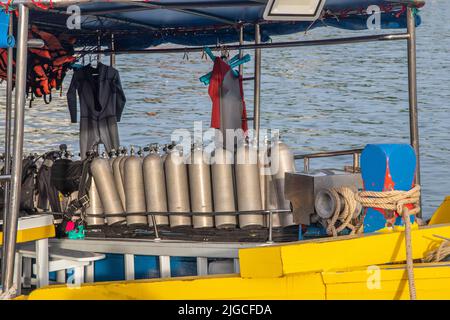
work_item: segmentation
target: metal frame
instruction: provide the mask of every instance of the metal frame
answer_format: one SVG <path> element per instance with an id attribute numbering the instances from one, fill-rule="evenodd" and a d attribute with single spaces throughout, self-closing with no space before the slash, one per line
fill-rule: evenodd
<path id="1" fill-rule="evenodd" d="M 5 224 L 2 267 L 3 272 L 2 279 L 2 287 L 4 292 L 8 290 L 13 286 L 17 228 L 20 203 L 22 168 L 24 133 L 24 114 L 26 99 L 26 86 L 28 39 L 28 22 L 29 10 L 27 6 L 20 4 L 18 6 L 19 15 L 18 19 L 17 38 L 16 67 L 16 79 L 14 121 L 14 131 L 13 150 L 11 174 L 10 202 L 8 207 L 8 211 L 5 217 Z"/>
<path id="2" fill-rule="evenodd" d="M 48 244 L 52 247 L 93 252 L 121 254 L 124 255 L 125 280 L 134 280 L 134 255 L 156 256 L 159 257 L 159 269 L 161 278 L 166 278 L 171 277 L 171 272 L 170 265 L 171 257 L 195 257 L 197 261 L 197 275 L 208 275 L 208 259 L 221 258 L 233 260 L 234 267 L 233 268 L 235 273 L 239 273 L 239 257 L 238 253 L 240 249 L 257 247 L 266 245 L 269 243 L 214 243 L 194 242 L 165 240 L 129 239 L 96 239 L 92 238 L 83 240 L 83 244 L 80 248 L 80 240 L 58 239 L 50 239 Z"/>
<path id="3" fill-rule="evenodd" d="M 20 200 L 23 148 L 24 120 L 25 96 L 27 64 L 27 54 L 28 20 L 29 10 L 26 4 L 31 4 L 32 0 L 16 0 L 15 3 L 18 7 L 19 11 L 17 34 L 16 78 L 14 134 L 10 194 L 10 202 L 5 217 L 4 242 L 2 265 L 3 276 L 2 281 L 4 293 L 12 287 L 13 283 L 17 227 Z M 318 45 L 329 45 L 359 43 L 374 41 L 407 40 L 408 44 L 408 62 L 410 129 L 410 141 L 416 152 L 418 163 L 416 177 L 416 183 L 420 182 L 419 151 L 419 138 L 417 100 L 415 21 L 414 7 L 423 3 L 423 1 L 408 1 L 407 16 L 407 33 L 335 39 L 273 43 L 258 43 L 259 26 L 254 27 L 257 34 L 255 44 L 241 44 L 227 47 L 235 50 L 254 49 L 313 46 Z M 109 53 L 126 53 L 131 54 L 135 53 L 190 52 L 194 51 L 201 52 L 204 48 L 196 47 L 194 48 L 159 49 L 146 50 L 120 51 L 109 50 Z M 92 0 L 52 0 L 53 5 L 60 6 L 76 3 L 88 3 Z M 260 86 L 260 67 L 256 63 L 255 73 L 255 88 L 259 96 Z M 255 123 L 259 123 L 259 98 L 255 105 Z M 185 243 L 187 246 L 183 252 L 184 256 L 192 248 L 200 249 L 189 243 Z M 138 0 L 110 0 L 110 2 L 134 3 Z M 95 240 L 84 240 L 83 247 L 87 248 Z M 210 250 L 216 245 L 209 243 L 203 245 L 205 250 Z M 115 245 L 109 245 L 109 250 L 115 250 L 117 240 L 113 240 Z M 184 243 L 175 243 L 176 248 L 185 248 Z M 51 0 L 41 0 L 41 4 L 49 4 Z M 12 59 L 8 60 L 8 67 L 12 70 Z M 11 110 L 11 100 L 7 106 L 7 113 Z M 138 247 L 141 241 L 132 243 L 133 247 Z M 152 242 L 152 248 L 156 248 L 159 242 Z M 165 252 L 162 257 L 166 257 L 171 253 Z M 6 143 L 10 137 L 7 130 Z M 108 51 L 100 51 L 99 53 L 108 53 Z M 79 242 L 77 241 L 76 245 L 79 250 Z M 167 250 L 166 242 L 163 249 Z M 8 122 L 12 118 L 7 117 Z M 161 257 L 160 261 L 166 261 Z M 254 127 L 259 129 L 259 125 Z"/>

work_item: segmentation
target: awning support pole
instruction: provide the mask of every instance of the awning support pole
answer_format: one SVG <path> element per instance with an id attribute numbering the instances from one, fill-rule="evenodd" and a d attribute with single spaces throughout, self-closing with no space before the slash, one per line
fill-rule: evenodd
<path id="1" fill-rule="evenodd" d="M 20 204 L 21 183 L 22 171 L 23 144 L 24 128 L 24 115 L 26 99 L 27 51 L 28 29 L 28 22 L 29 10 L 24 4 L 18 4 L 19 14 L 17 36 L 16 67 L 15 111 L 14 124 L 14 132 L 12 166 L 11 192 L 8 216 L 6 220 L 7 225 L 4 247 L 4 255 L 1 263 L 5 265 L 2 269 L 5 270 L 2 281 L 2 287 L 5 292 L 12 288 L 13 282 L 15 255 L 18 219 Z"/>
<path id="2" fill-rule="evenodd" d="M 255 59 L 254 82 L 254 108 L 253 117 L 254 119 L 253 124 L 253 128 L 255 132 L 256 145 L 259 149 L 259 145 L 260 137 L 259 138 L 260 131 L 260 100 L 261 78 L 261 49 L 256 47 L 255 52 Z M 255 45 L 260 44 L 261 41 L 260 26 L 259 24 L 255 24 Z"/>
<path id="3" fill-rule="evenodd" d="M 244 27 L 241 23 L 239 30 L 239 45 L 242 46 L 244 42 Z M 243 78 L 243 69 L 244 65 L 242 64 L 240 65 L 239 66 L 239 73 Z M 243 50 L 241 48 L 239 51 L 239 58 L 242 59 L 244 54 Z"/>
<path id="4" fill-rule="evenodd" d="M 99 30 L 97 33 L 97 61 L 98 62 L 96 63 L 101 62 L 101 34 Z"/>
<path id="5" fill-rule="evenodd" d="M 111 67 L 115 67 L 116 61 L 116 56 L 114 52 L 115 50 L 115 44 L 114 33 L 111 33 L 111 43 L 110 47 L 112 52 L 110 56 L 110 65 Z"/>
<path id="6" fill-rule="evenodd" d="M 7 72 L 6 95 L 5 125 L 5 154 L 4 175 L 11 175 L 11 132 L 12 110 L 12 100 L 13 78 L 13 48 L 9 47 L 7 51 L 8 56 L 7 63 Z M 6 222 L 8 216 L 9 200 L 10 181 L 5 181 L 4 194 L 4 212 L 3 216 L 4 218 L 3 243 L 6 243 L 6 239 L 7 229 L 8 224 Z M 8 33 L 11 37 L 13 34 L 13 14 L 10 14 L 9 19 L 9 31 Z M 5 246 L 3 246 L 2 251 L 3 251 L 2 256 L 6 256 L 5 253 Z M 3 263 L 2 270 L 2 274 L 5 274 L 5 270 L 3 268 L 5 266 Z"/>
<path id="7" fill-rule="evenodd" d="M 408 79 L 409 101 L 409 111 L 410 133 L 410 142 L 415 151 L 417 161 L 415 179 L 416 184 L 420 184 L 420 163 L 419 140 L 417 93 L 416 63 L 416 19 L 415 8 L 412 6 L 408 6 L 407 11 L 407 29 L 409 36 L 407 40 L 408 56 Z M 421 212 L 417 216 L 422 217 Z"/>

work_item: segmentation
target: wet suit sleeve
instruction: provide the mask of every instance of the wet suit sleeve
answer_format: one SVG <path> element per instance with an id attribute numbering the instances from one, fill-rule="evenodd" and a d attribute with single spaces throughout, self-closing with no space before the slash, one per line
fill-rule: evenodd
<path id="1" fill-rule="evenodd" d="M 116 74 L 114 78 L 114 84 L 116 92 L 116 113 L 117 121 L 120 122 L 124 107 L 125 107 L 126 99 L 125 95 L 123 91 L 121 83 L 120 76 L 118 72 L 116 72 Z"/>
<path id="2" fill-rule="evenodd" d="M 74 71 L 70 85 L 67 94 L 67 98 L 68 106 L 72 123 L 76 123 L 77 121 L 77 96 L 78 82 L 79 84 L 77 73 L 78 72 Z"/>

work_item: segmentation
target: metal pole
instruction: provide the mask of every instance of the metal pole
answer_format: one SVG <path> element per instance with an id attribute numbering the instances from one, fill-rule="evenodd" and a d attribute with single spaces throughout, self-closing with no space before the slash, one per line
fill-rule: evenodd
<path id="1" fill-rule="evenodd" d="M 114 52 L 115 50 L 115 44 L 114 33 L 111 33 L 111 50 L 112 52 L 110 56 L 110 66 L 113 67 L 115 66 L 116 62 L 116 56 Z"/>
<path id="2" fill-rule="evenodd" d="M 17 227 L 20 202 L 21 182 L 22 172 L 23 141 L 24 129 L 24 115 L 26 99 L 27 48 L 28 28 L 28 20 L 29 10 L 24 4 L 18 4 L 19 14 L 17 36 L 16 67 L 15 113 L 13 149 L 14 153 L 12 161 L 11 200 L 9 207 L 8 218 L 5 220 L 8 225 L 5 232 L 7 232 L 4 245 L 6 251 L 1 262 L 6 265 L 1 269 L 5 270 L 2 281 L 3 289 L 5 292 L 13 286 L 14 266 L 15 258 Z"/>
<path id="3" fill-rule="evenodd" d="M 256 145 L 259 149 L 259 145 L 260 137 L 259 138 L 260 131 L 260 100 L 261 78 L 261 49 L 256 47 L 255 52 L 255 65 L 254 78 L 255 76 L 254 83 L 254 98 L 253 127 L 255 131 Z M 255 43 L 256 45 L 260 44 L 261 38 L 260 32 L 260 28 L 259 24 L 255 24 Z"/>
<path id="4" fill-rule="evenodd" d="M 272 242 L 273 244 L 273 212 L 271 209 L 269 212 L 269 233 L 267 243 L 271 244 Z"/>
<path id="5" fill-rule="evenodd" d="M 322 46 L 329 45 L 352 44 L 381 41 L 392 41 L 407 40 L 410 36 L 406 33 L 395 33 L 393 34 L 373 35 L 365 36 L 330 39 L 325 39 L 301 41 L 294 41 L 266 43 L 251 43 L 240 45 L 226 45 L 227 50 L 234 50 L 273 49 L 297 47 Z M 137 50 L 115 50 L 115 54 L 141 54 L 164 53 L 180 53 L 203 52 L 205 47 L 178 47 L 176 48 L 141 49 Z M 77 50 L 75 53 L 87 54 L 98 53 L 106 54 L 111 53 L 111 50 L 108 49 L 104 50 Z M 216 50 L 217 46 L 210 46 L 210 50 Z"/>
<path id="6" fill-rule="evenodd" d="M 356 153 L 353 154 L 353 171 L 355 174 L 360 166 L 360 158 L 359 153 L 354 152 Z"/>
<path id="7" fill-rule="evenodd" d="M 7 61 L 7 73 L 6 96 L 5 130 L 5 154 L 4 175 L 10 175 L 11 171 L 11 132 L 12 110 L 12 100 L 13 78 L 13 48 L 9 47 L 7 51 L 8 56 Z M 7 228 L 9 224 L 7 222 L 9 203 L 9 197 L 10 181 L 6 181 L 4 189 L 4 206 L 3 223 L 4 227 L 3 234 L 3 243 L 6 243 L 6 234 L 8 233 Z M 9 19 L 9 31 L 8 33 L 11 37 L 13 34 L 13 14 L 10 14 Z M 2 246 L 2 256 L 6 256 L 5 250 L 6 246 Z M 2 274 L 5 274 L 4 265 L 6 264 L 2 264 Z"/>
<path id="8" fill-rule="evenodd" d="M 245 26 L 241 25 L 239 31 L 239 44 L 240 46 L 243 45 L 244 41 L 244 27 Z M 243 78 L 243 64 L 242 64 L 240 65 L 239 66 L 239 73 Z M 242 59 L 244 54 L 242 49 L 240 49 L 239 52 L 239 58 Z"/>
<path id="9" fill-rule="evenodd" d="M 98 49 L 97 56 L 97 63 L 101 61 L 101 35 L 100 31 L 98 31 L 97 40 L 97 51 Z"/>
<path id="10" fill-rule="evenodd" d="M 309 159 L 310 158 L 306 157 L 304 159 L 304 173 L 309 173 Z"/>
<path id="11" fill-rule="evenodd" d="M 419 140 L 418 115 L 417 96 L 416 60 L 416 29 L 415 8 L 411 6 L 408 6 L 407 11 L 407 29 L 409 36 L 407 40 L 408 56 L 408 79 L 409 101 L 409 111 L 410 133 L 410 142 L 416 153 L 416 172 L 415 180 L 416 184 L 420 184 L 420 163 Z M 422 214 L 420 212 L 417 217 L 421 218 Z"/>

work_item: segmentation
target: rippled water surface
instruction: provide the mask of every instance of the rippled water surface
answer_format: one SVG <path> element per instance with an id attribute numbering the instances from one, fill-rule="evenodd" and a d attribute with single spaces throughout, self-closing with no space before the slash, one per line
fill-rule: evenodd
<path id="1" fill-rule="evenodd" d="M 298 153 L 338 150 L 363 146 L 368 143 L 409 143 L 406 42 L 391 42 L 323 47 L 263 50 L 261 127 L 280 129 L 284 140 Z M 201 54 L 189 54 L 189 60 L 183 60 L 183 54 L 162 55 L 134 55 L 117 57 L 117 67 L 120 72 L 124 89 L 128 100 L 120 127 L 121 142 L 125 145 L 143 145 L 153 142 L 168 143 L 173 129 L 179 128 L 193 129 L 193 121 L 203 121 L 206 128 L 209 124 L 211 104 L 206 87 L 199 82 L 198 78 L 211 70 L 212 63 L 201 59 Z M 429 1 L 422 13 L 423 23 L 418 30 L 418 88 L 423 196 L 425 216 L 430 216 L 446 195 L 450 194 L 450 141 L 449 134 L 450 112 L 450 2 L 443 0 Z M 66 143 L 74 150 L 78 151 L 78 124 L 71 124 L 65 98 L 55 97 L 50 105 L 35 102 L 33 108 L 26 111 L 25 151 L 42 152 L 56 147 L 61 143 Z M 281 41 L 357 35 L 362 34 L 330 28 L 319 28 L 308 33 L 276 37 L 273 41 Z M 312 167 L 344 165 L 351 162 L 351 158 L 342 157 L 331 160 L 312 160 Z M 251 117 L 253 101 L 253 82 L 245 82 L 246 103 Z M 252 67 L 250 62 L 245 69 L 246 75 L 252 75 Z M 1 90 L 0 105 L 4 111 L 4 90 Z M 0 138 L 3 139 L 3 125 L 0 129 Z M 148 112 L 157 113 L 151 117 Z M 0 122 L 4 115 L 2 111 Z"/>

